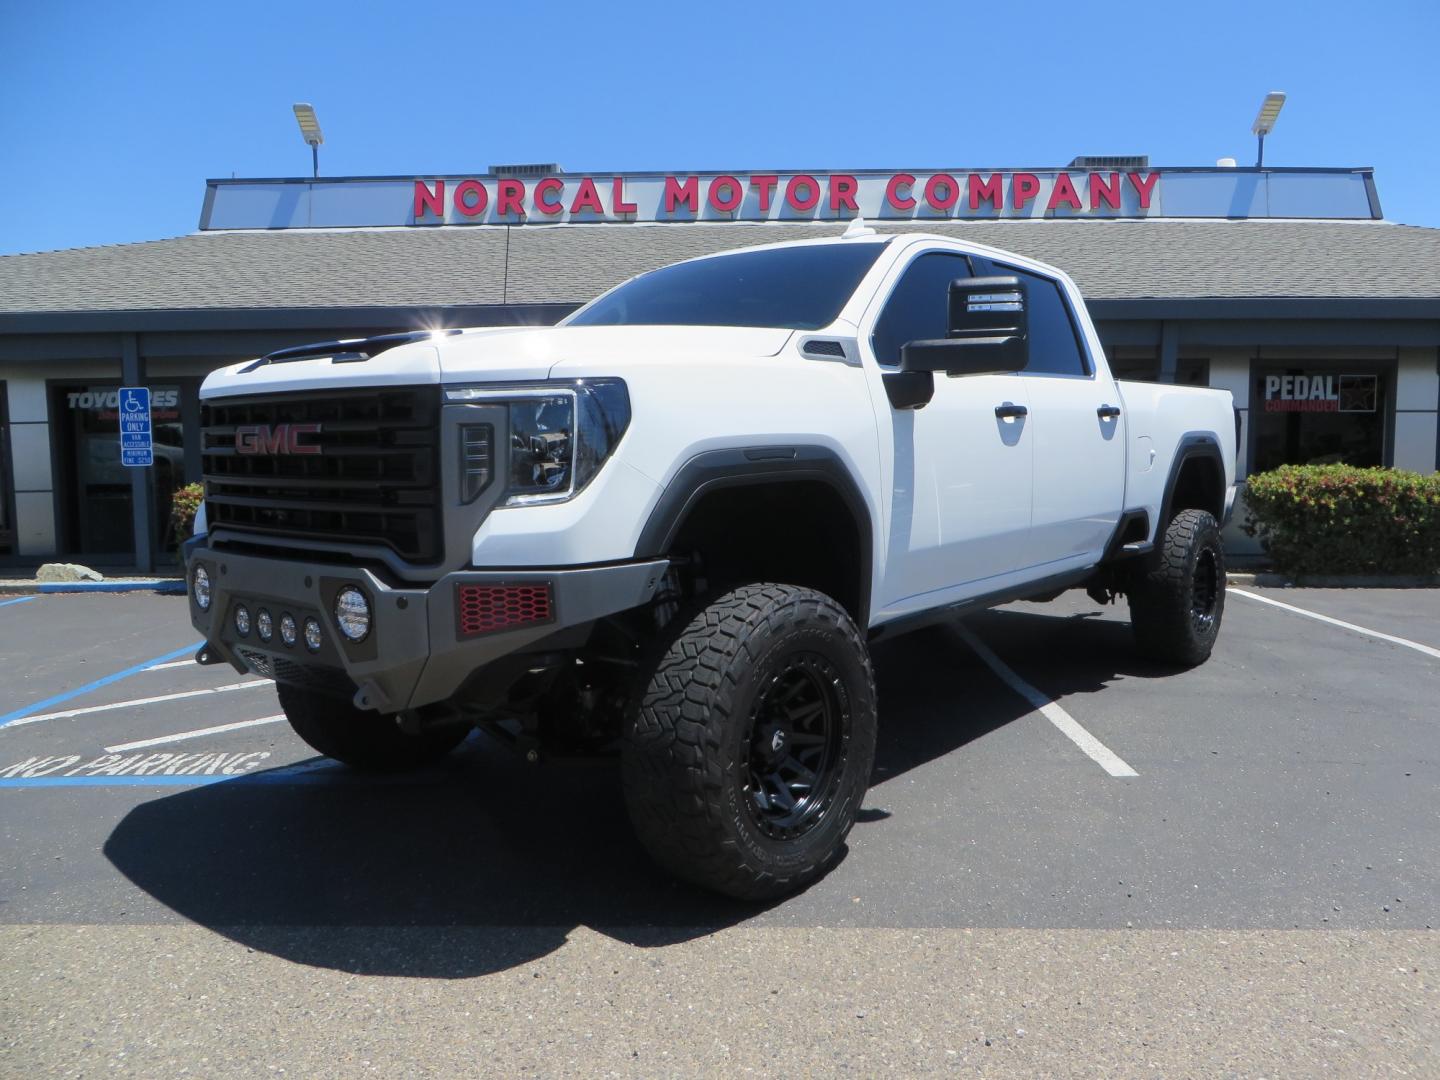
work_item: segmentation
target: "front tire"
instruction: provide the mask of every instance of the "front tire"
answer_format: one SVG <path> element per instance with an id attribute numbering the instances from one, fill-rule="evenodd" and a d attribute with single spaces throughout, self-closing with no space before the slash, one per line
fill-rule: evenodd
<path id="1" fill-rule="evenodd" d="M 859 630 L 835 600 L 813 590 L 782 584 L 757 584 L 728 591 L 676 625 L 627 719 L 622 748 L 622 773 L 626 803 L 637 834 L 656 861 L 681 878 L 732 897 L 761 901 L 791 893 L 818 879 L 838 861 L 869 783 L 876 738 L 875 692 L 868 651 Z"/>
<path id="2" fill-rule="evenodd" d="M 1132 625 L 1139 651 L 1152 659 L 1187 667 L 1197 666 L 1209 658 L 1217 638 L 1224 609 L 1226 582 L 1225 563 L 1218 522 L 1206 510 L 1186 509 L 1172 517 L 1156 550 L 1128 594 Z"/>
<path id="3" fill-rule="evenodd" d="M 420 767 L 445 757 L 467 736 L 468 729 L 460 727 L 431 730 L 417 735 L 408 734 L 398 727 L 394 717 L 356 708 L 347 701 L 284 683 L 277 683 L 280 703 L 293 730 L 314 750 L 358 770 L 374 772 L 400 772 Z"/>

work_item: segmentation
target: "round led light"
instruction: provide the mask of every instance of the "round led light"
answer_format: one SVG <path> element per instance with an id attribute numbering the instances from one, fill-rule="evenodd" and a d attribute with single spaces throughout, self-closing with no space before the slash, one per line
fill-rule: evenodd
<path id="1" fill-rule="evenodd" d="M 335 604 L 335 616 L 337 624 L 346 638 L 354 643 L 362 642 L 369 634 L 371 627 L 371 614 L 369 602 L 364 593 L 357 587 L 347 586 L 338 593 Z"/>
<path id="2" fill-rule="evenodd" d="M 234 625 L 237 632 L 240 636 L 244 637 L 249 635 L 251 627 L 251 617 L 247 608 L 242 605 L 238 605 L 234 611 Z"/>
<path id="3" fill-rule="evenodd" d="M 306 618 L 304 626 L 306 648 L 313 652 L 319 651 L 321 645 L 321 628 L 319 622 L 313 618 Z"/>
<path id="4" fill-rule="evenodd" d="M 260 639 L 265 642 L 271 641 L 273 634 L 273 622 L 271 614 L 265 609 L 261 609 L 257 612 L 255 621 L 257 632 Z"/>
<path id="5" fill-rule="evenodd" d="M 210 577 L 207 570 L 202 564 L 195 568 L 192 579 L 192 589 L 195 602 L 202 611 L 209 611 L 212 600 Z"/>
<path id="6" fill-rule="evenodd" d="M 287 647 L 295 645 L 297 638 L 297 625 L 295 619 L 289 612 L 283 613 L 280 620 L 280 636 L 282 641 Z"/>

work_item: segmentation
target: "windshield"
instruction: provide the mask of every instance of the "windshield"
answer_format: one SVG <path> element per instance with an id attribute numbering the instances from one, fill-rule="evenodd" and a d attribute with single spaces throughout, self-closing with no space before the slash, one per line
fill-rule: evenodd
<path id="1" fill-rule="evenodd" d="M 687 325 L 779 328 L 815 331 L 831 324 L 883 249 L 883 242 L 821 244 L 743 252 L 677 264 L 639 276 L 607 294 L 575 315 L 566 325 Z"/>

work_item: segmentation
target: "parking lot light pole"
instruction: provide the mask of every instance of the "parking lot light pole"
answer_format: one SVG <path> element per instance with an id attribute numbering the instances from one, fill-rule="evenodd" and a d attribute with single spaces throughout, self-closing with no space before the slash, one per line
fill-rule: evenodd
<path id="1" fill-rule="evenodd" d="M 1286 94 L 1281 91 L 1271 91 L 1264 99 L 1252 127 L 1252 133 L 1256 135 L 1258 140 L 1258 148 L 1256 168 L 1263 167 L 1264 142 L 1266 135 L 1270 134 L 1286 99 Z"/>
<path id="2" fill-rule="evenodd" d="M 313 105 L 306 103 L 294 103 L 293 110 L 303 138 L 312 151 L 312 178 L 318 178 L 318 147 L 324 140 Z"/>

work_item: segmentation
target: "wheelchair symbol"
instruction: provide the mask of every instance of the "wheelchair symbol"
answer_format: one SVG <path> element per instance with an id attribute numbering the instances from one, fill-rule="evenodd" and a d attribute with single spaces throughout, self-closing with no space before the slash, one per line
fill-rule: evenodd
<path id="1" fill-rule="evenodd" d="M 127 393 L 124 404 L 125 411 L 130 412 L 137 412 L 144 411 L 145 407 L 141 400 L 135 392 L 132 390 Z"/>

